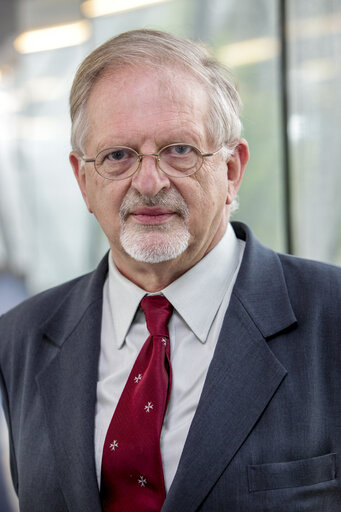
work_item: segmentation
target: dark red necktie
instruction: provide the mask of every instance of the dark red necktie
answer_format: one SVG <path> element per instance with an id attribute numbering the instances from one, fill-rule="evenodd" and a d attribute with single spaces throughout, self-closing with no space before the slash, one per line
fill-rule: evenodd
<path id="1" fill-rule="evenodd" d="M 150 334 L 139 353 L 116 408 L 107 433 L 103 449 L 101 483 L 101 494 L 103 512 L 159 512 L 165 499 L 165 489 L 160 448 L 160 437 L 163 421 L 169 398 L 171 386 L 171 371 L 169 333 L 167 325 L 172 311 L 172 306 L 164 296 L 145 296 L 140 303 L 145 314 L 147 327 Z"/>

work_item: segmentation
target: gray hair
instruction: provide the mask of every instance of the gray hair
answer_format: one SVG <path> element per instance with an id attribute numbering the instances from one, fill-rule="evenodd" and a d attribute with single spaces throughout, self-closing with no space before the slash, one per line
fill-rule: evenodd
<path id="1" fill-rule="evenodd" d="M 83 153 L 88 132 L 88 125 L 86 107 L 91 91 L 97 81 L 109 70 L 113 72 L 117 69 L 126 66 L 138 66 L 142 64 L 160 68 L 180 67 L 203 85 L 208 95 L 209 105 L 207 116 L 207 134 L 211 141 L 225 146 L 227 156 L 232 153 L 241 135 L 241 123 L 239 117 L 239 113 L 241 102 L 232 75 L 229 70 L 215 60 L 203 46 L 161 31 L 147 30 L 142 29 L 123 33 L 107 41 L 89 54 L 81 64 L 75 76 L 70 95 L 70 110 L 72 125 L 71 142 L 73 150 Z"/>

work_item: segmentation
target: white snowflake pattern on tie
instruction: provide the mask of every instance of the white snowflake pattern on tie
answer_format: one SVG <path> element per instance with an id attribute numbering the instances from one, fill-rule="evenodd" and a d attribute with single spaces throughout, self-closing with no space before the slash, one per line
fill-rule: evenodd
<path id="1" fill-rule="evenodd" d="M 116 448 L 118 448 L 118 444 L 117 440 L 114 440 L 110 445 L 110 447 L 111 451 L 115 451 Z"/>
<path id="2" fill-rule="evenodd" d="M 161 341 L 165 347 L 167 344 L 167 340 L 164 336 L 161 340 Z"/>
<path id="3" fill-rule="evenodd" d="M 137 383 L 142 379 L 142 375 L 140 372 L 138 375 L 134 377 L 134 382 Z"/>
<path id="4" fill-rule="evenodd" d="M 139 487 L 145 487 L 147 483 L 147 479 L 143 476 L 141 474 L 138 480 L 138 484 L 141 486 Z"/>
<path id="5" fill-rule="evenodd" d="M 153 404 L 150 402 L 148 402 L 147 406 L 146 404 L 144 408 L 147 413 L 149 413 L 152 408 L 153 410 Z"/>

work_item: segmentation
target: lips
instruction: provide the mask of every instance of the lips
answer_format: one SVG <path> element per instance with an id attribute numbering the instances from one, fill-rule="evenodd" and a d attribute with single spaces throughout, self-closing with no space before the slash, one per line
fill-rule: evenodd
<path id="1" fill-rule="evenodd" d="M 175 215 L 174 211 L 169 210 L 164 208 L 156 207 L 141 207 L 134 210 L 131 214 L 135 221 L 141 224 L 151 225 L 154 224 L 161 224 L 166 222 Z"/>

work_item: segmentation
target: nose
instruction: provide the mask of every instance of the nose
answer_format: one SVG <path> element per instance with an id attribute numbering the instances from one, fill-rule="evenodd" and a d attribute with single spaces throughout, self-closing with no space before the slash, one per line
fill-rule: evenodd
<path id="1" fill-rule="evenodd" d="M 136 174 L 133 176 L 131 186 L 137 190 L 140 194 L 151 197 L 155 196 L 159 192 L 163 189 L 166 189 L 170 187 L 170 181 L 167 175 L 160 170 L 157 165 L 157 155 L 152 153 L 149 153 L 141 155 L 141 161 L 140 166 Z"/>

